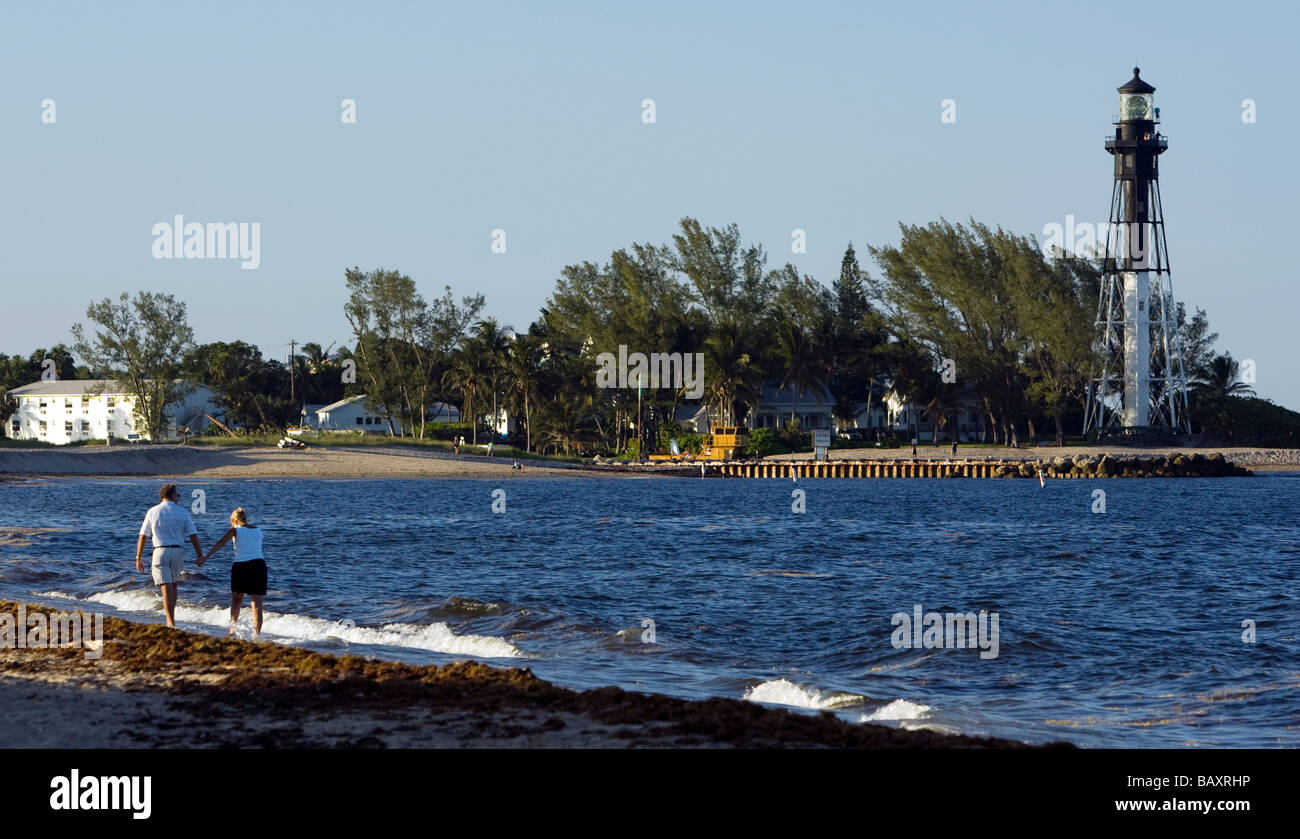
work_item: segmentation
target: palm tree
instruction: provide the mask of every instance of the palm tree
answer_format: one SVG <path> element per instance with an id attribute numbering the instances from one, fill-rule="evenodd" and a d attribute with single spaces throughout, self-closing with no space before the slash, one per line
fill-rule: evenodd
<path id="1" fill-rule="evenodd" d="M 505 361 L 510 345 L 509 333 L 514 332 L 510 326 L 501 327 L 495 319 L 490 317 L 478 322 L 475 328 L 474 339 L 474 349 L 479 355 L 479 364 L 484 383 L 491 390 L 493 435 L 495 439 L 499 419 L 498 404 L 498 395 L 500 391 L 500 383 L 505 370 Z"/>
<path id="2" fill-rule="evenodd" d="M 472 443 L 476 444 L 477 420 L 475 413 L 475 401 L 477 393 L 481 388 L 483 379 L 483 372 L 480 365 L 480 356 L 471 345 L 469 340 L 451 354 L 449 366 L 443 377 L 443 386 L 458 390 L 462 395 L 462 421 L 468 418 L 471 424 Z"/>
<path id="3" fill-rule="evenodd" d="M 577 445 L 586 425 L 585 418 L 575 401 L 562 394 L 554 397 L 541 405 L 539 420 L 539 436 L 545 441 L 543 445 L 552 445 L 563 450 L 566 455 L 571 454 L 573 448 Z"/>
<path id="4" fill-rule="evenodd" d="M 933 424 L 935 430 L 932 436 L 933 446 L 938 447 L 938 431 L 948 429 L 950 418 L 954 420 L 948 433 L 949 441 L 955 440 L 957 431 L 955 418 L 960 408 L 960 404 L 953 396 L 950 390 L 950 386 L 940 384 L 933 392 L 932 396 L 926 403 L 923 413 Z"/>
<path id="5" fill-rule="evenodd" d="M 1217 398 L 1225 398 L 1235 396 L 1246 397 L 1255 395 L 1254 389 L 1240 379 L 1239 364 L 1230 354 L 1226 353 L 1213 358 L 1203 370 L 1193 384 L 1194 389 L 1200 393 Z"/>
<path id="6" fill-rule="evenodd" d="M 888 392 L 892 392 L 899 401 L 907 403 L 908 429 L 908 439 L 916 439 L 919 435 L 919 426 L 915 404 L 917 396 L 924 396 L 928 389 L 927 384 L 934 376 L 933 365 L 920 346 L 906 339 L 902 339 L 890 347 L 892 376 Z M 929 400 L 923 397 L 923 403 Z"/>
<path id="7" fill-rule="evenodd" d="M 704 342 L 706 381 L 706 401 L 710 415 L 715 415 L 716 406 L 717 425 L 734 425 L 736 409 L 741 406 L 756 407 L 760 398 L 763 375 L 756 362 L 756 353 L 749 352 L 749 339 L 734 322 L 728 321 L 718 325 Z"/>
<path id="8" fill-rule="evenodd" d="M 531 417 L 531 405 L 536 396 L 539 380 L 539 369 L 542 353 L 541 341 L 534 336 L 525 334 L 516 336 L 509 346 L 505 359 L 505 370 L 508 391 L 517 399 L 522 402 L 524 417 L 526 444 L 526 451 L 531 451 L 532 428 Z"/>
<path id="9" fill-rule="evenodd" d="M 307 371 L 311 374 L 320 373 L 331 361 L 330 354 L 333 344 L 326 348 L 315 342 L 307 342 L 302 345 L 301 355 L 305 360 Z"/>
<path id="10" fill-rule="evenodd" d="M 778 328 L 778 351 L 783 362 L 781 388 L 791 390 L 791 424 L 795 421 L 797 395 L 821 384 L 817 375 L 820 370 L 818 355 L 812 342 L 801 327 L 789 321 L 783 321 Z"/>

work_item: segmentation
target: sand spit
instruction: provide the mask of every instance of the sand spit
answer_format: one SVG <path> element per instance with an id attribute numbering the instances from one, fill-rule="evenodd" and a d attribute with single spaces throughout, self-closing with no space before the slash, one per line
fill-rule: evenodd
<path id="1" fill-rule="evenodd" d="M 412 446 L 314 447 L 302 452 L 268 447 L 220 447 L 165 445 L 122 445 L 114 447 L 82 447 L 67 449 L 0 449 L 0 479 L 19 477 L 124 476 L 182 479 L 186 478 L 491 478 L 499 480 L 544 477 L 602 477 L 699 476 L 698 464 L 637 465 L 620 463 L 572 464 L 557 462 L 523 461 L 524 470 L 512 470 L 513 458 L 464 455 L 457 457 L 443 451 Z M 958 460 L 1050 461 L 1059 456 L 1098 461 L 1106 454 L 1121 459 L 1221 454 L 1230 463 L 1263 472 L 1300 470 L 1300 449 L 1196 448 L 1143 449 L 1090 447 L 988 448 L 961 447 Z M 863 448 L 831 451 L 831 461 L 879 460 L 911 460 L 910 448 L 888 449 Z M 919 446 L 918 462 L 942 462 L 948 459 L 949 449 Z M 766 461 L 807 460 L 806 454 L 769 457 Z M 718 477 L 716 470 L 710 469 L 709 477 Z"/>
<path id="2" fill-rule="evenodd" d="M 285 450 L 269 447 L 203 447 L 172 445 L 126 445 L 111 447 L 81 447 L 74 449 L 0 449 L 0 476 L 134 476 L 164 478 L 475 478 L 570 477 L 604 473 L 559 464 L 542 466 L 526 461 L 522 471 L 512 470 L 512 458 L 469 456 L 454 457 L 448 453 L 415 447 L 399 446 L 371 447 L 314 447 L 305 451 Z"/>

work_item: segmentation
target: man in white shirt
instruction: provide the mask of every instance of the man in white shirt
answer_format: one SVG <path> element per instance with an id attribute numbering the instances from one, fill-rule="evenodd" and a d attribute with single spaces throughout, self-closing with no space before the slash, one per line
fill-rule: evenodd
<path id="1" fill-rule="evenodd" d="M 175 627 L 174 619 L 178 584 L 183 568 L 183 543 L 187 537 L 193 547 L 197 559 L 202 559 L 203 555 L 195 525 L 188 511 L 177 503 L 180 497 L 176 484 L 166 484 L 160 490 L 161 502 L 148 510 L 141 527 L 137 543 L 136 569 L 138 573 L 144 573 L 142 557 L 146 539 L 151 539 L 153 545 L 151 570 L 154 582 L 161 588 L 167 627 Z"/>

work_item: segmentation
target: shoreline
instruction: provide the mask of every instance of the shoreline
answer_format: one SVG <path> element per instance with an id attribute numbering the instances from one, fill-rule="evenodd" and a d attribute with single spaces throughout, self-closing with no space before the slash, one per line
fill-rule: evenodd
<path id="1" fill-rule="evenodd" d="M 0 699 L 10 711 L 0 723 L 0 748 L 723 748 L 1076 748 L 1065 741 L 1039 746 L 1014 741 L 846 722 L 828 713 L 802 713 L 735 699 L 687 700 L 608 687 L 579 692 L 554 685 L 519 667 L 496 668 L 471 660 L 445 665 L 418 666 L 351 656 L 334 656 L 268 642 L 244 642 L 105 616 L 102 658 L 88 661 L 82 648 L 0 649 Z M 0 600 L 0 613 L 15 614 L 19 604 Z M 26 604 L 28 614 L 58 612 L 50 607 Z"/>
<path id="2" fill-rule="evenodd" d="M 402 446 L 366 447 L 317 447 L 302 451 L 256 446 L 215 448 L 173 445 L 137 445 L 70 449 L 0 449 L 0 478 L 127 477 L 170 479 L 245 478 L 360 479 L 480 478 L 599 477 L 612 475 L 635 476 L 581 465 L 521 460 L 523 470 L 512 470 L 513 458 L 445 454 L 437 451 Z"/>
<path id="3" fill-rule="evenodd" d="M 454 456 L 436 451 L 398 445 L 367 447 L 316 447 L 302 452 L 257 446 L 213 448 L 175 445 L 157 446 L 141 445 L 68 449 L 0 449 L 0 480 L 69 477 L 129 477 L 171 479 L 243 478 L 316 479 L 473 479 L 478 478 L 515 479 L 576 477 L 589 478 L 646 478 L 664 475 L 694 477 L 699 463 L 668 463 L 644 466 L 630 463 L 575 464 L 522 461 L 523 470 L 512 470 L 513 459 L 470 455 Z M 1300 472 L 1300 449 L 1198 448 L 1052 447 L 1036 448 L 959 448 L 958 461 L 1048 461 L 1060 455 L 1072 457 L 1151 457 L 1221 453 L 1232 464 L 1262 473 Z M 830 461 L 912 461 L 910 448 L 891 449 L 837 449 L 830 451 Z M 950 463 L 948 449 L 918 446 L 917 463 Z M 809 460 L 809 454 L 774 455 L 755 462 L 780 464 L 792 460 Z"/>

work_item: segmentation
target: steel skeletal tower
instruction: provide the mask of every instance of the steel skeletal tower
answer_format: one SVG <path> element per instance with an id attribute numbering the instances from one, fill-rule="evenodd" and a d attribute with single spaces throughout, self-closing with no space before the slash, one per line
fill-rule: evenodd
<path id="1" fill-rule="evenodd" d="M 1185 374 L 1177 340 L 1174 305 L 1158 179 L 1158 158 L 1167 148 L 1167 138 L 1158 131 L 1159 109 L 1153 106 L 1154 87 L 1141 79 L 1137 67 L 1131 80 L 1117 89 L 1120 95 L 1120 111 L 1113 136 L 1106 137 L 1105 148 L 1114 157 L 1114 182 L 1096 322 L 1102 353 L 1102 372 L 1089 389 L 1084 433 L 1131 428 L 1159 427 L 1176 431 L 1189 431 Z"/>

